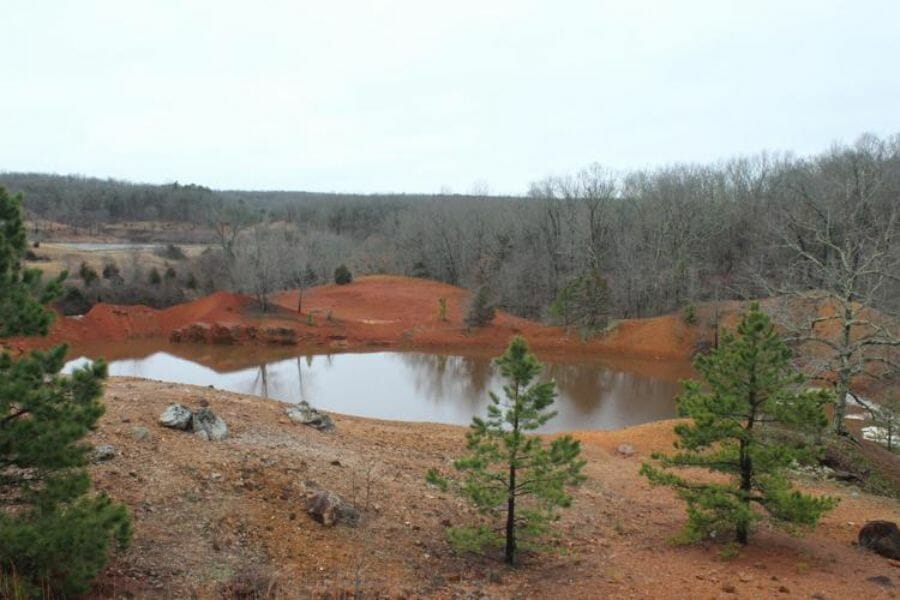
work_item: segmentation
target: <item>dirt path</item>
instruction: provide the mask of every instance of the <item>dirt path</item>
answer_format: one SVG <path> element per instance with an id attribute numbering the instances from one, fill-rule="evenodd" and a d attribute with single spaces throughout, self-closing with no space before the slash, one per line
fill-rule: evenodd
<path id="1" fill-rule="evenodd" d="M 466 523 L 470 511 L 458 498 L 426 486 L 423 477 L 428 468 L 446 464 L 462 450 L 464 428 L 380 421 L 336 415 L 337 431 L 328 435 L 290 422 L 277 402 L 190 386 L 114 378 L 106 390 L 107 413 L 89 442 L 114 444 L 119 454 L 111 461 L 92 466 L 96 486 L 132 507 L 136 533 L 132 548 L 107 569 L 94 597 L 211 598 L 252 586 L 274 598 L 351 597 L 357 576 L 368 597 L 415 598 L 889 598 L 894 592 L 866 579 L 883 575 L 900 585 L 898 566 L 852 545 L 861 522 L 876 518 L 900 520 L 900 504 L 831 482 L 807 481 L 805 487 L 840 497 L 842 502 L 813 535 L 801 539 L 764 528 L 735 560 L 721 560 L 718 546 L 674 547 L 669 542 L 684 521 L 683 507 L 667 490 L 651 489 L 637 471 L 652 450 L 671 446 L 671 421 L 618 431 L 582 434 L 589 481 L 575 493 L 575 503 L 557 526 L 561 540 L 541 556 L 526 558 L 524 567 L 508 570 L 499 560 L 452 553 L 444 538 L 444 525 Z M 206 402 L 229 422 L 230 438 L 217 444 L 157 426 L 156 418 L 172 401 L 197 406 Z M 323 528 L 305 513 L 304 492 L 313 482 L 369 506 L 360 527 Z M 614 451 L 623 441 L 635 446 L 638 455 L 624 458 Z"/>

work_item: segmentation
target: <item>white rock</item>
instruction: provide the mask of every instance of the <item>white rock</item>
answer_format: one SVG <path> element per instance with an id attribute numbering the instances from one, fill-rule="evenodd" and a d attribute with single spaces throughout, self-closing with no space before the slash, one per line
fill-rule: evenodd
<path id="1" fill-rule="evenodd" d="M 160 417 L 159 422 L 162 426 L 176 429 L 185 430 L 191 425 L 192 416 L 192 412 L 189 408 L 179 404 L 173 404 L 168 407 Z"/>
<path id="2" fill-rule="evenodd" d="M 212 441 L 218 441 L 226 438 L 228 434 L 228 427 L 224 420 L 217 416 L 208 408 L 200 408 L 193 416 L 191 426 L 196 435 L 205 434 L 207 438 Z"/>

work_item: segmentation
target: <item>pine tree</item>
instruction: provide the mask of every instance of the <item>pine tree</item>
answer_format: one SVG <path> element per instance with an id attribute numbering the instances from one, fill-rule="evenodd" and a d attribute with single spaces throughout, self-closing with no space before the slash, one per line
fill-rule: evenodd
<path id="1" fill-rule="evenodd" d="M 575 325 L 583 328 L 587 332 L 592 332 L 606 327 L 607 323 L 610 301 L 610 293 L 606 279 L 597 273 L 591 273 L 574 279 L 561 289 L 556 298 L 549 308 L 551 315 L 559 319 L 564 327 Z"/>
<path id="2" fill-rule="evenodd" d="M 468 454 L 454 463 L 455 469 L 464 474 L 464 480 L 455 483 L 459 492 L 473 503 L 488 522 L 479 526 L 450 529 L 448 533 L 452 543 L 460 549 L 480 551 L 489 546 L 505 545 L 505 562 L 514 564 L 522 536 L 525 543 L 543 533 L 554 518 L 556 508 L 570 506 L 571 498 L 566 492 L 566 486 L 577 485 L 585 479 L 581 472 L 586 461 L 580 460 L 580 443 L 567 435 L 556 438 L 546 448 L 539 436 L 527 435 L 550 421 L 556 414 L 551 408 L 556 396 L 554 381 L 532 383 L 543 369 L 522 338 L 515 337 L 503 355 L 494 361 L 508 382 L 504 387 L 504 400 L 491 391 L 486 420 L 475 416 L 466 437 Z M 428 475 L 428 481 L 443 488 L 451 483 L 432 469 Z M 498 529 L 489 523 L 496 524 L 502 517 L 505 524 Z"/>
<path id="3" fill-rule="evenodd" d="M 35 269 L 22 269 L 22 262 L 26 248 L 26 237 L 21 211 L 21 196 L 9 196 L 4 188 L 0 187 L 0 337 L 23 335 L 46 334 L 50 324 L 52 315 L 42 306 L 60 295 L 66 273 L 62 274 L 47 285 L 43 285 L 40 271 Z"/>
<path id="4" fill-rule="evenodd" d="M 342 264 L 335 269 L 334 276 L 334 280 L 337 285 L 344 285 L 352 283 L 352 273 L 346 265 Z"/>
<path id="5" fill-rule="evenodd" d="M 732 530 L 738 543 L 746 545 L 752 526 L 765 511 L 775 525 L 815 525 L 823 513 L 834 507 L 837 501 L 828 497 L 816 497 L 793 491 L 784 471 L 807 452 L 780 442 L 772 433 L 775 428 L 788 427 L 819 433 L 828 423 L 822 407 L 832 398 L 827 392 L 800 389 L 804 378 L 791 367 L 791 352 L 775 332 L 769 317 L 754 303 L 734 334 L 725 334 L 718 349 L 697 359 L 695 366 L 706 382 L 687 381 L 682 395 L 677 398 L 679 414 L 693 421 L 675 426 L 679 452 L 671 456 L 655 455 L 662 468 L 645 463 L 640 471 L 654 484 L 672 486 L 687 503 L 688 521 L 684 531 L 684 541 L 698 541 L 710 536 L 719 537 Z M 704 468 L 726 476 L 726 480 L 690 481 L 673 473 L 670 468 Z"/>
<path id="6" fill-rule="evenodd" d="M 494 303 L 492 299 L 492 291 L 486 286 L 480 286 L 470 302 L 464 321 L 468 328 L 480 327 L 484 326 L 493 321 L 496 315 L 496 311 Z"/>
<path id="7" fill-rule="evenodd" d="M 111 542 L 126 545 L 131 534 L 127 511 L 104 495 L 89 495 L 90 481 L 85 468 L 89 447 L 79 442 L 93 428 L 104 410 L 99 400 L 106 369 L 101 360 L 68 376 L 60 376 L 66 353 L 65 345 L 46 352 L 38 352 L 16 359 L 5 353 L 0 358 L 0 598 L 12 594 L 11 586 L 17 586 L 17 595 L 70 596 L 84 592 L 106 561 Z M 26 248 L 21 216 L 21 197 L 11 197 L 0 187 L 0 334 L 5 335 L 46 335 L 52 316 L 42 305 L 58 295 L 62 277 L 43 287 L 39 272 L 21 270 L 21 262 Z"/>

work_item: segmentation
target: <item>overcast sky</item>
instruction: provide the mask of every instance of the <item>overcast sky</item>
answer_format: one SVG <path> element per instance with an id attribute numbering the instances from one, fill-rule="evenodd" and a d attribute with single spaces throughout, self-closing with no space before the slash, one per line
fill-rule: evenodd
<path id="1" fill-rule="evenodd" d="M 435 192 L 445 187 L 461 193 L 486 183 L 494 193 L 523 193 L 531 180 L 572 171 L 595 161 L 617 169 L 714 160 L 766 150 L 812 153 L 870 131 L 881 136 L 900 133 L 900 1 L 575 1 L 481 0 L 369 2 L 313 1 L 264 2 L 3 0 L 0 16 L 0 169 L 71 173 L 152 182 L 194 182 L 217 188 L 291 189 L 368 192 Z"/>

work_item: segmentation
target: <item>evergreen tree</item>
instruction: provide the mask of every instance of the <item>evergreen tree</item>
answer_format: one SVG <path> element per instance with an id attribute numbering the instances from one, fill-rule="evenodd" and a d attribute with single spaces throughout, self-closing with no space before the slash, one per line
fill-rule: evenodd
<path id="1" fill-rule="evenodd" d="M 791 367 L 791 352 L 776 334 L 768 316 L 754 303 L 734 334 L 725 334 L 718 349 L 697 358 L 694 366 L 706 382 L 687 381 L 682 395 L 677 398 L 679 413 L 693 421 L 675 426 L 679 452 L 671 456 L 655 455 L 662 468 L 645 463 L 640 471 L 654 484 L 672 486 L 687 503 L 688 521 L 684 531 L 685 541 L 695 541 L 733 531 L 738 542 L 746 545 L 751 527 L 761 516 L 761 508 L 776 525 L 815 525 L 823 513 L 835 506 L 836 500 L 826 497 L 814 497 L 793 490 L 785 474 L 786 469 L 806 452 L 779 442 L 776 436 L 768 435 L 774 428 L 787 426 L 818 433 L 828 424 L 822 407 L 832 398 L 826 391 L 801 390 L 802 376 Z M 670 468 L 704 468 L 726 476 L 726 480 L 690 481 L 673 473 Z"/>
<path id="2" fill-rule="evenodd" d="M 610 296 L 609 288 L 605 278 L 596 273 L 576 277 L 561 290 L 550 307 L 551 315 L 559 319 L 564 327 L 575 325 L 583 328 L 589 332 L 601 329 L 606 327 L 609 312 Z"/>
<path id="3" fill-rule="evenodd" d="M 496 314 L 495 306 L 492 299 L 492 294 L 490 290 L 487 286 L 481 286 L 476 292 L 469 305 L 464 321 L 468 328 L 484 326 L 492 322 Z"/>
<path id="4" fill-rule="evenodd" d="M 340 285 L 344 285 L 348 284 L 352 282 L 352 274 L 346 265 L 342 264 L 335 269 L 334 276 L 334 280 L 336 284 Z"/>
<path id="5" fill-rule="evenodd" d="M 571 498 L 566 492 L 566 486 L 577 485 L 585 479 L 581 472 L 585 462 L 580 457 L 580 443 L 569 436 L 558 437 L 546 448 L 539 437 L 529 434 L 550 421 L 556 414 L 551 408 L 556 396 L 555 381 L 532 383 L 543 368 L 521 337 L 515 337 L 503 355 L 494 361 L 508 382 L 504 387 L 504 400 L 491 391 L 486 420 L 475 416 L 466 437 L 468 454 L 454 463 L 455 468 L 464 474 L 464 479 L 457 484 L 458 490 L 473 503 L 491 524 L 449 530 L 450 541 L 459 548 L 479 551 L 489 546 L 505 545 L 505 559 L 508 564 L 514 564 L 521 537 L 527 542 L 544 532 L 554 517 L 556 508 L 570 506 Z M 443 488 L 450 483 L 432 469 L 428 474 L 428 481 Z M 493 525 L 504 516 L 505 526 L 497 528 Z"/>
<path id="6" fill-rule="evenodd" d="M 126 508 L 111 502 L 105 495 L 89 495 L 90 482 L 85 468 L 89 446 L 80 443 L 104 411 L 99 399 L 106 370 L 101 360 L 66 377 L 59 374 L 65 360 L 65 345 L 46 352 L 38 352 L 16 359 L 5 353 L 0 358 L 0 598 L 12 594 L 11 586 L 17 586 L 17 595 L 68 596 L 83 593 L 106 562 L 111 541 L 126 545 L 131 534 Z M 26 246 L 21 217 L 21 197 L 11 197 L 0 187 L 0 331 L 4 335 L 45 335 L 52 317 L 43 304 L 58 295 L 61 278 L 46 286 L 41 285 L 40 273 L 20 269 Z"/>
<path id="7" fill-rule="evenodd" d="M 51 315 L 43 305 L 58 297 L 62 289 L 62 282 L 67 274 L 62 274 L 47 285 L 43 284 L 40 271 L 36 269 L 22 269 L 22 262 L 26 248 L 26 239 L 21 210 L 22 196 L 11 196 L 0 186 L 0 337 L 23 335 L 46 334 L 51 322 Z"/>

